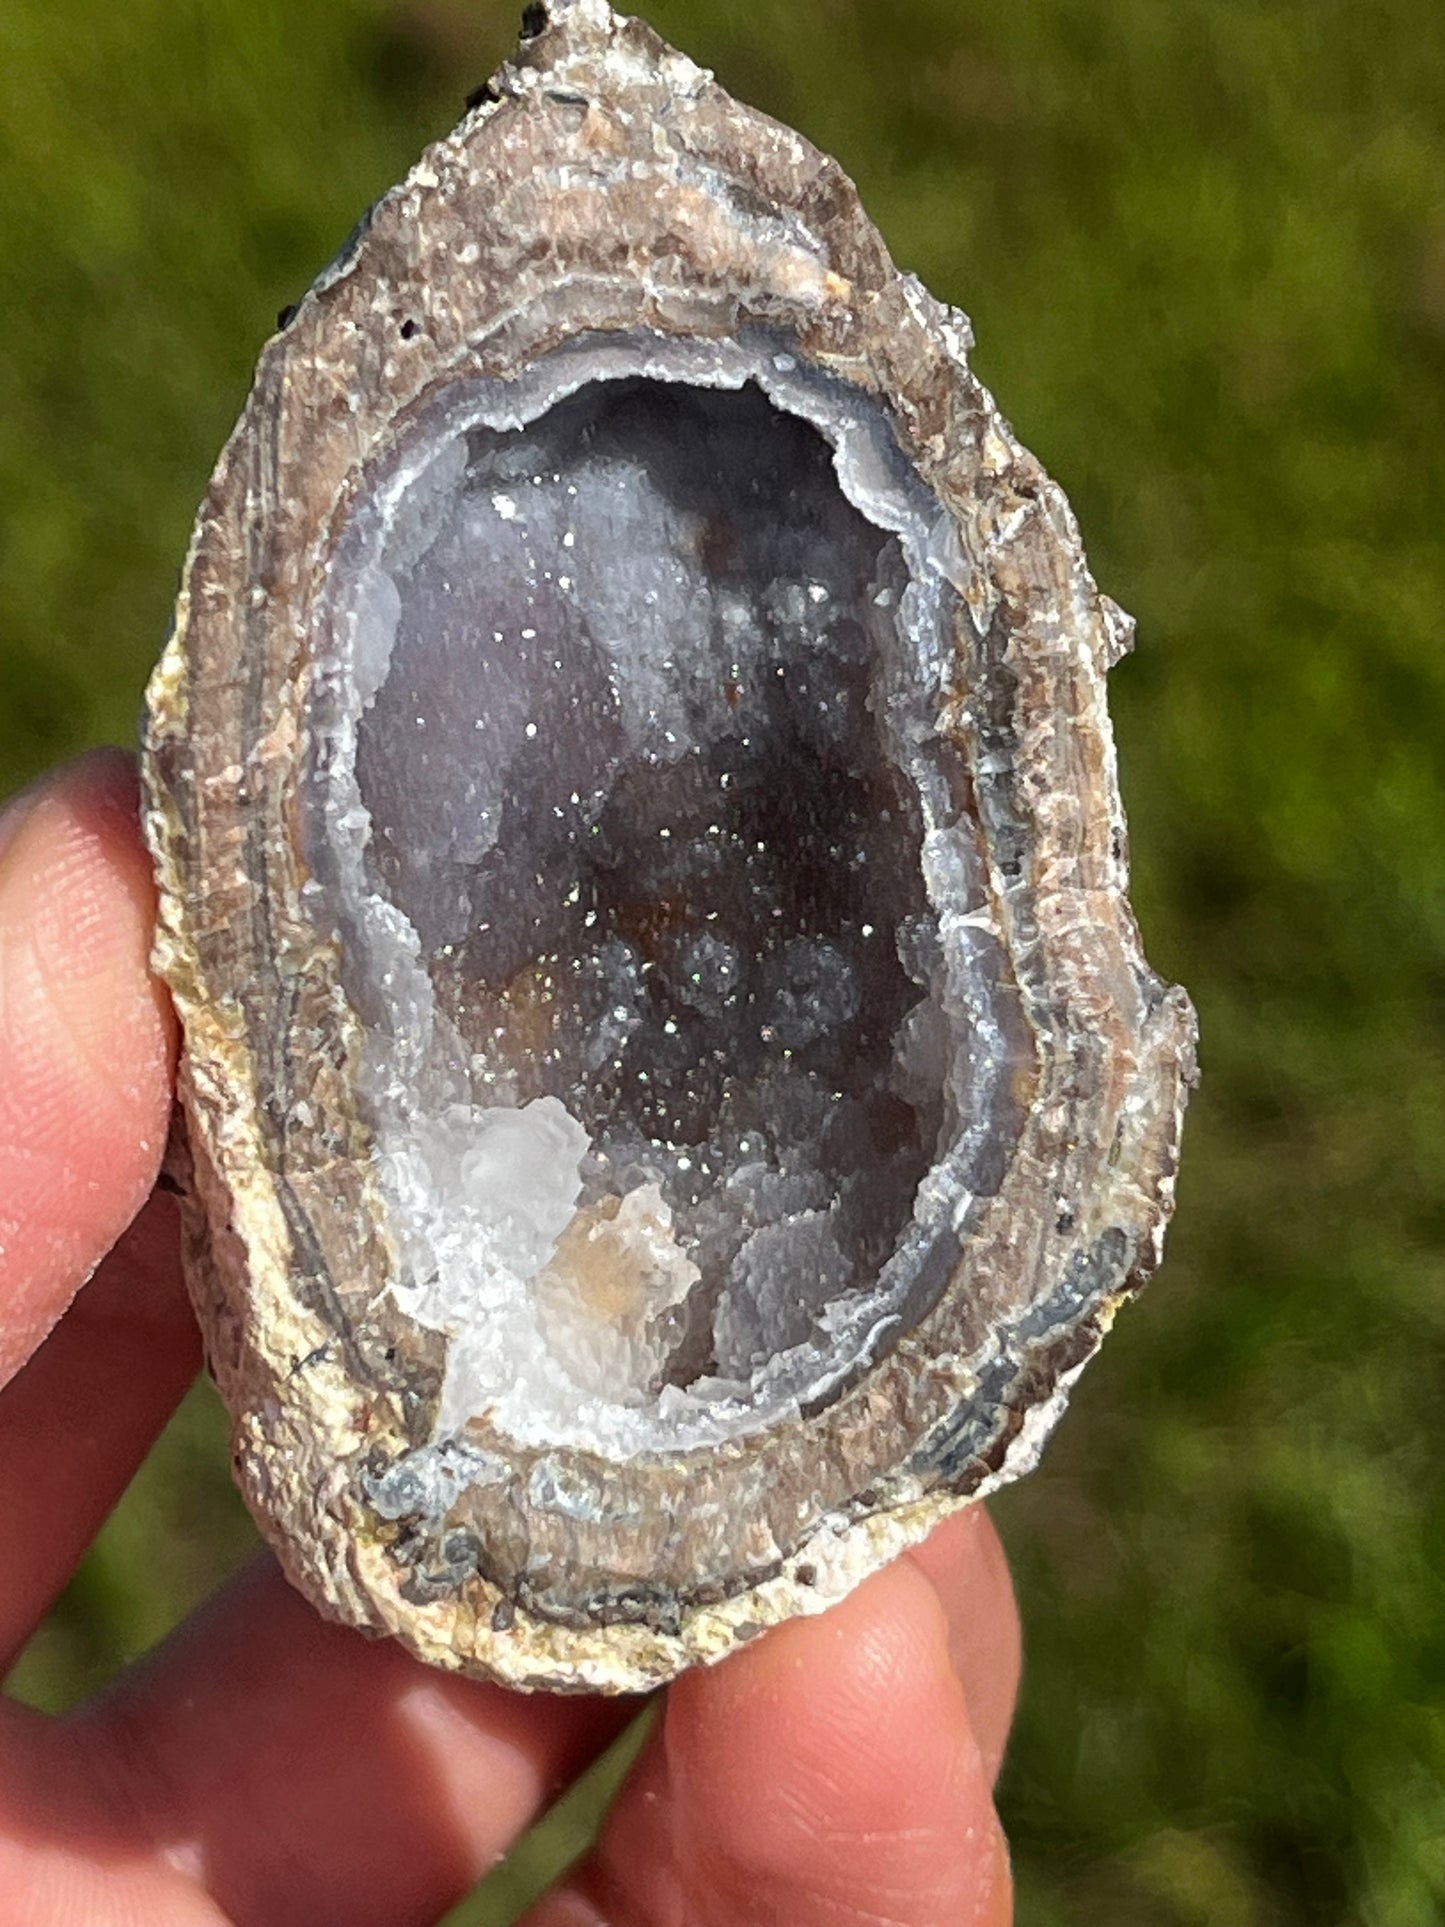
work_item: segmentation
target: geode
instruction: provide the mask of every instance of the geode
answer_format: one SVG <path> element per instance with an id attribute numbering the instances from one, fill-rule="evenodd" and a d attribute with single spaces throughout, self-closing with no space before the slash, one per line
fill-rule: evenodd
<path id="1" fill-rule="evenodd" d="M 1158 1262 L 1195 1039 L 1189 1000 L 1146 967 L 1126 899 L 1127 857 L 1103 683 L 1132 626 L 1089 576 L 1070 509 L 968 371 L 969 323 L 895 268 L 839 166 L 598 0 L 529 8 L 522 48 L 282 321 L 198 518 L 171 642 L 150 688 L 145 815 L 163 892 L 157 959 L 182 1015 L 186 1261 L 246 1496 L 292 1579 L 324 1611 L 445 1665 L 531 1687 L 636 1690 L 834 1599 L 967 1501 L 1029 1468 L 1117 1308 Z"/>

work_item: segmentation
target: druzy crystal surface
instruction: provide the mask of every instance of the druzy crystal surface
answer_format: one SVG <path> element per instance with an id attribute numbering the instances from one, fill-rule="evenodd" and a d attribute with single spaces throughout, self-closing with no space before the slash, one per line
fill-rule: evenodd
<path id="1" fill-rule="evenodd" d="M 331 587 L 333 723 L 315 784 L 314 859 L 348 939 L 348 988 L 367 1023 L 365 1076 L 405 1311 L 450 1339 L 436 1436 L 451 1439 L 482 1415 L 513 1439 L 628 1453 L 722 1438 L 772 1421 L 854 1376 L 938 1290 L 930 1255 L 956 1245 L 956 1203 L 997 1177 L 1011 1124 L 1006 1084 L 1023 1045 L 971 937 L 940 938 L 968 917 L 982 872 L 974 828 L 953 803 L 936 717 L 947 686 L 945 635 L 954 597 L 935 554 L 942 511 L 908 474 L 880 412 L 759 340 L 739 346 L 725 387 L 698 382 L 699 360 L 638 341 L 574 353 L 535 387 L 532 419 L 500 428 L 498 395 L 445 393 L 342 538 Z M 967 1186 L 919 1189 L 940 1158 Z"/>

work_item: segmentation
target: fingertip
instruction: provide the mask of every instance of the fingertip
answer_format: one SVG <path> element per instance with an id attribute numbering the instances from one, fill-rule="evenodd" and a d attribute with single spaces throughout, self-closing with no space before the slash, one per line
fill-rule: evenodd
<path id="1" fill-rule="evenodd" d="M 1006 1555 L 998 1533 L 982 1504 L 974 1504 L 951 1516 L 907 1556 L 934 1584 L 947 1619 L 950 1656 L 960 1678 L 991 1781 L 997 1778 L 1005 1752 L 1020 1683 L 1023 1656 L 1021 1624 Z"/>
<path id="2" fill-rule="evenodd" d="M 670 1760 L 727 1807 L 746 1806 L 749 1742 L 787 1740 L 795 1776 L 812 1772 L 831 1782 L 854 1766 L 860 1751 L 871 1761 L 866 1776 L 873 1779 L 878 1745 L 886 1748 L 914 1709 L 933 1717 L 946 1710 L 951 1724 L 967 1724 L 966 1709 L 948 1658 L 946 1618 L 933 1585 L 912 1566 L 901 1563 L 890 1566 L 824 1614 L 783 1624 L 717 1667 L 685 1674 L 670 1691 L 666 1727 Z M 890 1715 L 885 1730 L 879 1731 L 880 1708 Z M 732 1735 L 732 1745 L 717 1745 L 723 1735 Z M 735 1773 L 743 1784 L 726 1784 Z"/>
<path id="3" fill-rule="evenodd" d="M 997 1831 L 988 1778 L 949 1649 L 949 1623 L 933 1583 L 915 1564 L 899 1560 L 821 1617 L 786 1624 L 713 1670 L 686 1676 L 671 1689 L 664 1733 L 682 1860 L 697 1863 L 715 1892 L 734 1894 L 748 1921 L 748 1894 L 796 1892 L 798 1920 L 871 1892 L 910 1897 L 910 1919 L 973 1919 L 981 1871 L 992 1867 Z"/>
<path id="4" fill-rule="evenodd" d="M 169 1121 L 176 1029 L 167 998 L 148 970 L 156 901 L 151 869 L 141 840 L 134 761 L 119 750 L 101 750 L 83 757 L 14 800 L 0 825 L 0 1384 L 34 1349 L 143 1202 L 159 1169 Z"/>

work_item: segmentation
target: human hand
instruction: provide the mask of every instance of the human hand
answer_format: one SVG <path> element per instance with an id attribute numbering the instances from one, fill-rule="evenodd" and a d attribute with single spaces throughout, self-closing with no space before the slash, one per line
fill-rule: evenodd
<path id="1" fill-rule="evenodd" d="M 635 1703 L 521 1695 L 423 1668 L 397 1647 L 321 1621 L 263 1555 L 161 1647 L 92 1702 L 57 1720 L 0 1700 L 0 1927 L 389 1927 L 433 1921 L 499 1860 L 530 1821 L 622 1729 Z M 128 757 L 101 751 L 55 775 L 0 816 L 0 1677 L 57 1594 L 199 1367 L 199 1341 L 180 1280 L 173 1199 L 154 1190 L 171 1107 L 175 1020 L 146 966 L 155 904 Z M 1007 1856 L 990 1797 L 1017 1689 L 1018 1627 L 1004 1558 L 983 1511 L 974 1507 L 821 1617 L 786 1624 L 725 1662 L 676 1682 L 592 1854 L 528 1915 L 533 1927 L 1002 1927 L 1012 1918 Z"/>

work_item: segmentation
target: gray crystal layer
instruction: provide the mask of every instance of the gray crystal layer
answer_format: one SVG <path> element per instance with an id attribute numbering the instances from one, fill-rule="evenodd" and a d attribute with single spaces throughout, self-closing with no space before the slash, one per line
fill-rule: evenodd
<path id="1" fill-rule="evenodd" d="M 163 887 L 158 959 L 185 1019 L 188 1269 L 250 1502 L 296 1583 L 325 1610 L 445 1664 L 535 1687 L 635 1690 L 839 1596 L 956 1506 L 1029 1467 L 1118 1305 L 1158 1262 L 1193 1059 L 1193 1011 L 1145 965 L 1126 900 L 1127 860 L 1102 683 L 1131 626 L 1091 581 L 1069 510 L 967 371 L 968 324 L 894 269 L 838 167 L 597 0 L 560 4 L 455 134 L 429 151 L 271 344 L 198 521 L 171 644 L 151 686 L 146 815 Z"/>

